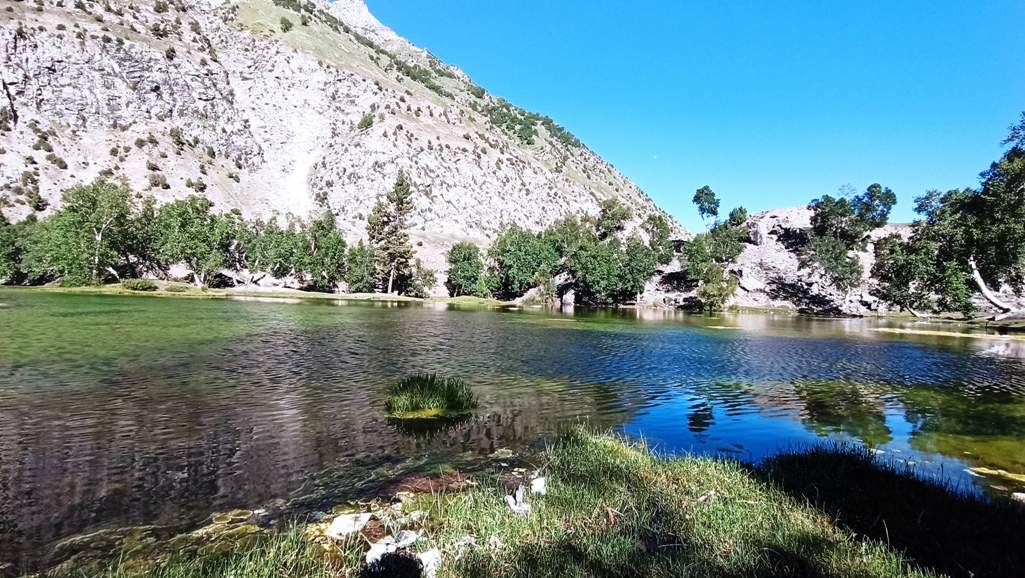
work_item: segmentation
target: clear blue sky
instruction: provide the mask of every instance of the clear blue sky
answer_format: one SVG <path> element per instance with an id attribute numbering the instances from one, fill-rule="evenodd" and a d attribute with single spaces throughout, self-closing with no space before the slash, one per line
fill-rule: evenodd
<path id="1" fill-rule="evenodd" d="M 518 105 L 551 116 L 581 138 L 693 231 L 701 225 L 690 200 L 694 190 L 707 183 L 721 196 L 724 209 L 740 204 L 753 211 L 799 204 L 848 184 L 860 189 L 879 181 L 899 194 L 893 220 L 913 219 L 912 198 L 931 188 L 943 189 L 976 184 L 978 173 L 1001 154 L 1000 142 L 1025 105 L 1025 0 L 988 1 L 704 1 L 665 0 L 642 2 L 583 0 L 368 0 L 369 9 L 385 24 L 447 62 L 459 66 L 484 87 Z"/>

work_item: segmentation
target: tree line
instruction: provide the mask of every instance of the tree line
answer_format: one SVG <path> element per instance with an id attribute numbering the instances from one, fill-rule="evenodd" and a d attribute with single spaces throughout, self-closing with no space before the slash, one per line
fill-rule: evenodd
<path id="1" fill-rule="evenodd" d="M 538 233 L 514 225 L 504 227 L 486 251 L 469 241 L 454 244 L 447 254 L 449 269 L 448 285 L 451 294 L 511 299 L 523 296 L 529 289 L 538 288 L 538 299 L 552 301 L 558 292 L 557 281 L 573 288 L 579 302 L 595 305 L 615 305 L 636 299 L 660 266 L 672 262 L 674 251 L 669 221 L 661 214 L 650 214 L 641 225 L 647 240 L 637 234 L 625 235 L 626 225 L 632 217 L 632 211 L 615 198 L 601 202 L 598 215 L 567 216 Z"/>
<path id="2" fill-rule="evenodd" d="M 351 292 L 387 291 L 424 296 L 435 284 L 435 274 L 415 258 L 407 233 L 412 191 L 408 178 L 401 172 L 391 191 L 376 203 L 367 223 L 367 240 L 348 246 L 329 210 L 305 222 L 290 218 L 283 226 L 275 219 L 244 219 L 238 210 L 218 214 L 209 198 L 195 195 L 158 206 L 154 197 L 135 194 L 127 185 L 102 178 L 64 190 L 60 210 L 40 220 L 33 216 L 12 225 L 0 213 L 0 283 L 32 285 L 56 282 L 69 286 L 98 284 L 152 276 L 166 279 L 174 265 L 183 265 L 196 286 L 207 286 L 215 282 L 233 285 L 252 285 L 269 275 L 298 288 L 327 291 L 338 290 L 343 282 Z"/>

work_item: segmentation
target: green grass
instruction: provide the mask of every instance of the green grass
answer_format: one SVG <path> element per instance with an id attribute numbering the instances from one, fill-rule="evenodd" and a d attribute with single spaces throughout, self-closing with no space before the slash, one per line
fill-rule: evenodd
<path id="1" fill-rule="evenodd" d="M 866 451 L 833 447 L 783 454 L 755 468 L 731 460 L 691 456 L 665 459 L 641 445 L 610 435 L 597 435 L 578 429 L 563 435 L 536 458 L 536 465 L 548 479 L 548 494 L 530 496 L 531 514 L 519 517 L 508 509 L 503 498 L 518 483 L 505 468 L 477 477 L 478 485 L 462 493 L 421 494 L 406 507 L 430 512 L 419 528 L 426 536 L 414 549 L 441 548 L 445 553 L 438 577 L 585 577 L 589 576 L 656 577 L 854 577 L 1011 576 L 1025 567 L 1025 554 L 1019 543 L 1025 532 L 1025 509 L 1016 503 L 987 501 L 874 461 Z M 366 543 L 359 535 L 339 544 L 310 536 L 310 532 L 296 527 L 229 551 L 219 549 L 212 554 L 171 557 L 147 566 L 124 560 L 97 576 L 112 578 L 143 576 L 154 578 L 358 576 Z M 456 556 L 456 542 L 473 535 L 477 545 Z"/>
<path id="2" fill-rule="evenodd" d="M 392 416 L 406 418 L 422 418 L 445 417 L 464 415 L 478 406 L 477 398 L 468 384 L 457 378 L 440 377 L 436 374 L 418 373 L 402 379 L 390 388 L 386 408 Z"/>

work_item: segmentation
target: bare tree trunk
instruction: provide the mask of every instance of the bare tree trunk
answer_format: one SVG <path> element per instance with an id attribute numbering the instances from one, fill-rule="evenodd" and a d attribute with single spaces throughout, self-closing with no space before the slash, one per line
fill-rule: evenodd
<path id="1" fill-rule="evenodd" d="M 979 292 L 994 306 L 999 309 L 1001 313 L 993 317 L 993 321 L 999 321 L 1024 313 L 1014 307 L 1002 301 L 989 287 L 979 271 L 979 266 L 975 263 L 975 258 L 971 258 L 968 262 L 972 267 L 972 276 L 975 280 L 975 284 L 979 287 Z"/>
<path id="2" fill-rule="evenodd" d="M 968 260 L 971 267 L 974 280 L 983 296 L 993 305 L 999 309 L 1001 313 L 994 316 L 993 320 L 998 321 L 1025 314 L 1024 312 L 1002 301 L 987 285 L 981 275 L 974 258 Z"/>
<path id="3" fill-rule="evenodd" d="M 204 280 L 203 276 L 198 273 L 194 271 L 193 273 L 194 281 L 194 282 L 196 286 L 201 288 L 203 285 Z"/>
<path id="4" fill-rule="evenodd" d="M 389 279 L 386 293 L 391 295 L 395 274 L 395 268 L 393 264 L 389 274 Z"/>
<path id="5" fill-rule="evenodd" d="M 929 316 L 927 315 L 923 315 L 915 310 L 914 308 L 907 306 L 903 307 L 909 312 L 916 318 L 929 318 Z"/>

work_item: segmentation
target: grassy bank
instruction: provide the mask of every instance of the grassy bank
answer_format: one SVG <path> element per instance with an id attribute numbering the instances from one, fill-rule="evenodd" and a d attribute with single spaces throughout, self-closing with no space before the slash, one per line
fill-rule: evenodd
<path id="1" fill-rule="evenodd" d="M 692 457 L 664 459 L 616 437 L 577 431 L 564 435 L 537 458 L 536 466 L 547 480 L 547 493 L 528 496 L 531 513 L 517 516 L 507 505 L 504 497 L 519 483 L 515 469 L 497 467 L 492 474 L 448 492 L 428 483 L 402 505 L 404 511 L 426 511 L 428 515 L 414 527 L 424 535 L 411 550 L 440 549 L 443 557 L 437 576 L 879 576 L 1009 576 L 1025 567 L 1025 554 L 1017 543 L 1025 533 L 1025 510 L 1019 504 L 986 502 L 878 464 L 862 451 L 824 450 L 781 455 L 756 469 L 728 460 Z M 141 575 L 156 578 L 186 578 L 212 576 L 356 576 L 363 572 L 361 560 L 369 544 L 383 535 L 380 527 L 338 541 L 318 534 L 318 524 L 267 533 L 261 541 L 211 555 L 163 558 L 157 563 L 126 559 L 98 574 L 112 578 Z"/>

